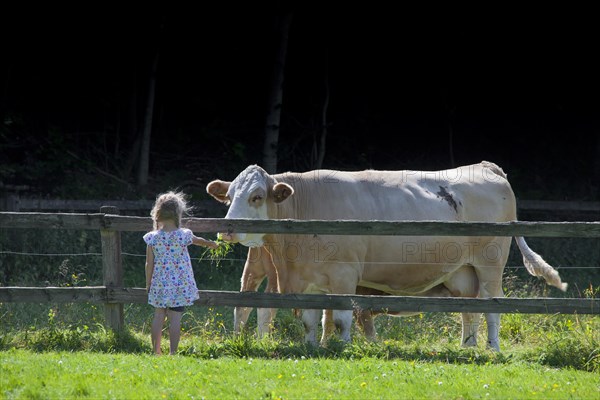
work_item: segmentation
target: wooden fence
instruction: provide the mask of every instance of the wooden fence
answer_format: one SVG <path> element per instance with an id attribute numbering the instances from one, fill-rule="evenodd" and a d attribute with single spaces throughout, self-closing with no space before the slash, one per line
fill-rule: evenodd
<path id="1" fill-rule="evenodd" d="M 0 211 L 15 212 L 38 212 L 77 213 L 94 212 L 104 206 L 110 206 L 115 207 L 119 210 L 121 214 L 140 215 L 147 216 L 154 204 L 154 199 L 142 200 L 95 200 L 57 199 L 26 197 L 22 197 L 17 193 L 2 192 L 0 189 Z M 226 207 L 219 203 L 211 199 L 209 199 L 191 202 L 194 210 L 194 215 L 202 217 L 226 215 Z"/>
<path id="2" fill-rule="evenodd" d="M 99 230 L 102 247 L 103 286 L 93 287 L 0 287 L 0 302 L 104 302 L 106 321 L 109 328 L 120 331 L 123 327 L 123 303 L 145 303 L 147 299 L 144 288 L 123 288 L 123 273 L 121 259 L 121 231 L 148 231 L 152 229 L 152 220 L 146 217 L 120 216 L 116 207 L 102 207 L 100 213 L 89 214 L 0 212 L 0 228 Z M 203 306 L 235 306 L 273 308 L 325 309 L 368 309 L 389 311 L 434 312 L 558 313 L 600 314 L 599 299 L 531 298 L 526 299 L 508 298 L 474 299 L 466 298 L 431 298 L 423 297 L 293 294 L 274 294 L 251 292 L 211 291 L 200 291 L 200 299 L 196 303 Z M 298 234 L 447 236 L 526 236 L 549 237 L 600 237 L 600 222 L 507 222 L 503 223 L 411 221 L 362 221 L 236 220 L 217 218 L 190 218 L 185 221 L 187 227 L 198 233 L 235 232 L 293 233 Z"/>

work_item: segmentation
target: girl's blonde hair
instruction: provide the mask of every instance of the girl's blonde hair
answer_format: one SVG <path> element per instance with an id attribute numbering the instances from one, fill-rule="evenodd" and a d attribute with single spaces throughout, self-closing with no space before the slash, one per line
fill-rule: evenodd
<path id="1" fill-rule="evenodd" d="M 168 191 L 157 196 L 154 206 L 150 213 L 153 220 L 153 225 L 155 230 L 158 229 L 158 221 L 172 220 L 179 228 L 181 224 L 182 216 L 190 211 L 191 207 L 189 207 L 184 193 L 172 191 Z"/>

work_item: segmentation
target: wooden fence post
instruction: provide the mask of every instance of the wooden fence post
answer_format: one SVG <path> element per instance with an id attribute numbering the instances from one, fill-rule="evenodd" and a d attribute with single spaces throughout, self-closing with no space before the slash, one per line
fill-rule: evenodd
<path id="1" fill-rule="evenodd" d="M 123 287 L 123 272 L 121 256 L 121 232 L 110 229 L 100 229 L 102 249 L 103 279 L 103 284 L 106 288 L 115 287 L 119 288 Z M 105 315 L 106 323 L 113 331 L 118 332 L 122 331 L 124 326 L 123 303 L 105 303 Z M 118 208 L 113 206 L 104 206 L 100 208 L 100 213 L 107 214 L 119 214 Z"/>
<path id="2" fill-rule="evenodd" d="M 16 212 L 20 211 L 19 208 L 20 202 L 18 193 L 13 193 L 9 192 L 4 194 L 0 193 L 0 210 L 12 212 Z"/>

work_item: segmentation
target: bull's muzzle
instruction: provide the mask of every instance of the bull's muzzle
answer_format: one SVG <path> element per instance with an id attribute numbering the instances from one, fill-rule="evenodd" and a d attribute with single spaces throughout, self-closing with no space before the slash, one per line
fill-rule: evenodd
<path id="1" fill-rule="evenodd" d="M 226 232 L 228 233 L 218 233 L 217 236 L 220 239 L 224 241 L 232 243 L 236 243 L 240 242 L 240 238 L 238 234 L 234 233 Z"/>
<path id="2" fill-rule="evenodd" d="M 226 233 L 218 233 L 217 237 L 222 240 L 231 243 L 239 243 L 245 246 L 250 247 L 258 247 L 263 246 L 264 242 L 262 237 L 263 235 L 250 234 L 244 233 L 233 233 L 230 232 Z"/>

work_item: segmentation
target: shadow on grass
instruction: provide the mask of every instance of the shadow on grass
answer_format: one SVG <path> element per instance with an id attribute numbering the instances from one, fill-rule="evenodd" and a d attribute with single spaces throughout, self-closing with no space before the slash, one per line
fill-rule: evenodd
<path id="1" fill-rule="evenodd" d="M 406 344 L 395 340 L 386 340 L 378 342 L 369 342 L 360 338 L 348 343 L 335 339 L 330 339 L 325 346 L 318 346 L 296 341 L 282 340 L 270 337 L 259 339 L 250 334 L 242 334 L 234 336 L 216 337 L 208 338 L 204 336 L 185 335 L 180 344 L 180 355 L 205 359 L 226 358 L 303 359 L 354 359 L 373 358 L 385 360 L 399 360 L 413 362 L 437 362 L 453 364 L 505 364 L 513 362 L 535 363 L 557 368 L 570 368 L 593 372 L 600 371 L 600 354 L 595 341 L 588 342 L 571 339 L 524 348 L 520 350 L 506 350 L 499 353 L 481 347 L 471 348 L 463 348 L 457 345 L 432 345 L 425 343 Z M 151 353 L 150 338 L 144 334 L 127 330 L 117 333 L 99 326 L 96 330 L 78 328 L 68 329 L 45 328 L 38 330 L 7 333 L 0 333 L 0 350 L 4 351 L 17 348 L 38 352 L 61 351 L 84 351 L 108 353 L 125 353 L 136 354 Z"/>
<path id="2" fill-rule="evenodd" d="M 37 352 L 60 351 L 86 351 L 112 353 L 118 352 L 135 353 L 146 353 L 151 351 L 149 340 L 134 332 L 127 330 L 120 332 L 105 329 L 102 325 L 98 325 L 97 329 L 81 328 L 82 327 L 60 329 L 52 327 L 30 330 L 24 330 L 16 332 L 0 333 L 0 350 L 7 350 L 15 348 L 26 349 Z"/>

